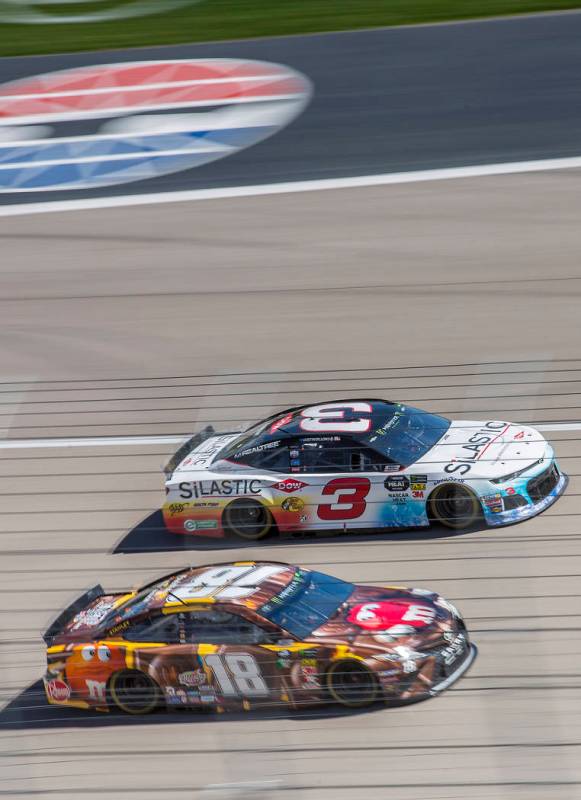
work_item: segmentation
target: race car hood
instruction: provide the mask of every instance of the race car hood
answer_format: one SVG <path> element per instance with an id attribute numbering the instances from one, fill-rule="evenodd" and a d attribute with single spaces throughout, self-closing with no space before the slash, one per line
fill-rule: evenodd
<path id="1" fill-rule="evenodd" d="M 444 435 L 421 459 L 414 463 L 413 469 L 439 473 L 452 479 L 492 479 L 523 470 L 546 458 L 552 457 L 552 449 L 541 434 L 533 428 L 521 425 L 498 421 L 454 421 Z"/>
<path id="2" fill-rule="evenodd" d="M 398 587 L 381 588 L 362 586 L 356 586 L 348 601 L 341 607 L 340 612 L 323 625 L 314 631 L 311 638 L 319 641 L 323 638 L 356 640 L 362 643 L 367 640 L 384 644 L 392 642 L 401 643 L 402 639 L 411 639 L 417 641 L 425 638 L 440 637 L 443 629 L 450 626 L 457 612 L 436 593 L 427 590 Z"/>

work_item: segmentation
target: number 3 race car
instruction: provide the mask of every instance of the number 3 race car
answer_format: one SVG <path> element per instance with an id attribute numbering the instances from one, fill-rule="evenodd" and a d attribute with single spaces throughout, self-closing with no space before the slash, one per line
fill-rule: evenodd
<path id="1" fill-rule="evenodd" d="M 43 637 L 48 645 L 45 687 L 48 703 L 104 711 L 114 707 L 132 714 L 148 713 L 161 706 L 247 710 L 254 706 L 289 704 L 291 708 L 334 701 L 348 707 L 361 707 L 382 699 L 393 704 L 422 700 L 442 692 L 467 670 L 477 654 L 459 612 L 438 594 L 427 590 L 355 585 L 314 571 L 276 562 L 241 562 L 183 569 L 128 594 L 105 594 L 99 585 L 80 598 L 56 619 Z"/>
<path id="2" fill-rule="evenodd" d="M 185 443 L 166 466 L 166 498 L 163 511 L 166 526 L 171 532 L 220 537 L 229 532 L 245 539 L 258 540 L 277 530 L 281 533 L 327 529 L 396 528 L 426 526 L 434 521 L 453 529 L 467 528 L 482 518 L 486 524 L 498 526 L 526 519 L 547 509 L 565 489 L 568 479 L 559 469 L 551 445 L 534 428 L 500 421 L 455 421 L 403 405 L 380 400 L 344 400 L 313 406 L 297 407 L 264 420 L 242 433 L 217 434 L 210 426 Z"/>

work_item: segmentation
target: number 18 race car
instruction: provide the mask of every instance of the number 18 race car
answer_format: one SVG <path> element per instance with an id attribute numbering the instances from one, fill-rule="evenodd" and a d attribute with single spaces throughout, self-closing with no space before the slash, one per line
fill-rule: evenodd
<path id="1" fill-rule="evenodd" d="M 222 537 L 227 532 L 249 540 L 262 539 L 277 529 L 280 533 L 329 529 L 372 529 L 426 526 L 434 521 L 453 529 L 466 528 L 482 520 L 491 527 L 516 522 L 541 513 L 564 492 L 568 479 L 560 470 L 550 444 L 532 427 L 500 421 L 454 421 L 410 407 L 381 400 L 344 400 L 294 408 L 269 418 L 240 433 L 217 434 L 210 426 L 186 442 L 166 466 L 166 498 L 163 510 L 166 527 L 173 532 Z"/>
<path id="2" fill-rule="evenodd" d="M 363 707 L 380 699 L 393 704 L 418 701 L 441 693 L 467 670 L 477 655 L 458 611 L 438 594 L 427 590 L 356 585 L 313 571 L 277 562 L 239 562 L 188 568 L 126 594 L 105 594 L 99 585 L 80 598 L 55 620 L 43 637 L 48 645 L 45 687 L 48 703 L 104 711 L 113 707 L 132 714 L 148 713 L 161 706 L 247 710 L 254 706 L 299 706 L 335 702 L 347 707 Z"/>

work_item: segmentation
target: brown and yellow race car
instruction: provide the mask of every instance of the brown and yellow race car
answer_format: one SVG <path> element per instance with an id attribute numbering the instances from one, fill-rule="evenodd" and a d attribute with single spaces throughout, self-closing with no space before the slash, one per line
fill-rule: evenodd
<path id="1" fill-rule="evenodd" d="M 424 699 L 442 692 L 467 670 L 477 654 L 459 612 L 435 592 L 394 586 L 374 587 L 352 584 L 312 570 L 281 563 L 252 561 L 193 567 L 169 575 L 128 594 L 106 594 L 98 585 L 66 609 L 45 632 L 48 665 L 44 681 L 48 703 L 104 711 L 116 707 L 128 713 L 143 714 L 164 706 L 247 710 L 253 707 L 286 704 L 292 707 L 330 702 L 358 708 L 382 699 L 394 703 Z"/>

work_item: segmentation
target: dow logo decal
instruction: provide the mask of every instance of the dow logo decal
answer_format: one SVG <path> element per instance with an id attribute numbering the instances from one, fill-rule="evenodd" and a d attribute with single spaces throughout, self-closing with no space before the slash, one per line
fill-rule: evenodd
<path id="1" fill-rule="evenodd" d="M 66 13 L 73 0 L 0 0 L 0 23 L 29 24 L 63 24 L 110 21 L 145 16 L 174 10 L 200 2 L 200 0 L 118 0 L 112 5 L 110 0 L 74 0 L 75 13 Z"/>
<path id="2" fill-rule="evenodd" d="M 132 62 L 85 67 L 38 75 L 0 85 L 0 192 L 91 189 L 144 180 L 194 168 L 228 156 L 261 141 L 291 122 L 306 106 L 312 90 L 306 77 L 286 66 L 265 62 L 229 59 Z"/>

